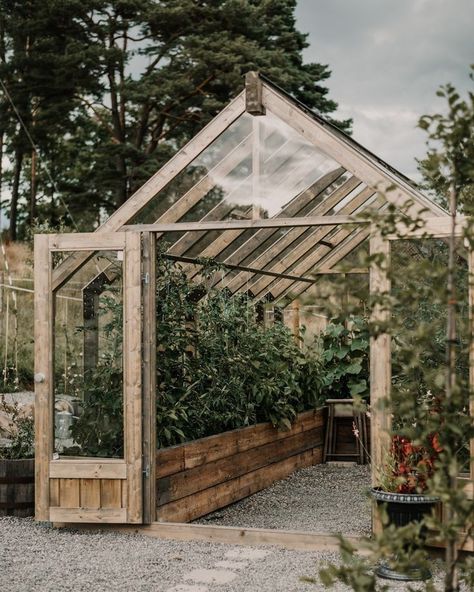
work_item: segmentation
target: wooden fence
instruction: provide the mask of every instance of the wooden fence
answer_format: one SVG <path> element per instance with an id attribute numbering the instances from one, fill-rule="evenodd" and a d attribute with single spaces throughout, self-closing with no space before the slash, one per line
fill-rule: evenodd
<path id="1" fill-rule="evenodd" d="M 173 447 L 158 450 L 156 459 L 157 487 L 157 521 L 189 522 L 257 492 L 286 477 L 297 469 L 321 463 L 325 428 L 325 409 L 320 409 L 301 413 L 290 430 L 279 430 L 266 423 L 230 431 Z"/>

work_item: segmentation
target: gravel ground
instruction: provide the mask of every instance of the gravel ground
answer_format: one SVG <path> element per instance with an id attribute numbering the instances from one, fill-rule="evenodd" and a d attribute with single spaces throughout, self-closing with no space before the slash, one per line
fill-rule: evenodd
<path id="1" fill-rule="evenodd" d="M 344 466 L 328 464 L 322 464 L 296 471 L 286 479 L 275 483 L 270 487 L 247 498 L 198 520 L 199 523 L 220 525 L 310 531 L 324 533 L 334 533 L 338 532 L 348 535 L 370 535 L 371 523 L 370 503 L 367 493 L 370 483 L 370 467 L 355 465 Z"/>
<path id="2" fill-rule="evenodd" d="M 318 580 L 318 569 L 328 562 L 337 562 L 337 554 L 293 551 L 273 547 L 259 548 L 197 542 L 180 542 L 160 540 L 137 535 L 128 535 L 109 532 L 78 532 L 64 529 L 58 530 L 35 523 L 30 519 L 0 518 L 0 589 L 4 592 L 54 592 L 58 591 L 117 592 L 256 592 L 318 592 L 326 589 L 320 584 L 301 581 L 301 577 L 312 577 Z M 406 584 L 392 584 L 389 589 L 398 592 L 406 590 Z M 344 592 L 350 589 L 339 583 L 330 590 Z"/>

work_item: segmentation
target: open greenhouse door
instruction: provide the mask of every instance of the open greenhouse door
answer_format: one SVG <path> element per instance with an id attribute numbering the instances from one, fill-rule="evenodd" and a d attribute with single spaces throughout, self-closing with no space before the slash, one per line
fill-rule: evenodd
<path id="1" fill-rule="evenodd" d="M 101 234 L 56 234 L 35 236 L 35 323 L 36 443 L 36 520 L 70 523 L 143 523 L 142 397 L 142 316 L 141 237 L 138 232 Z"/>

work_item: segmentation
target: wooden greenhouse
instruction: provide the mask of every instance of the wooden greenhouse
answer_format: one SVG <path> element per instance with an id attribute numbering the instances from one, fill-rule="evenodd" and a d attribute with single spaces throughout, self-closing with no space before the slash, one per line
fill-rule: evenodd
<path id="1" fill-rule="evenodd" d="M 244 293 L 273 314 L 278 304 L 299 300 L 322 276 L 341 273 L 341 264 L 361 245 L 370 243 L 370 252 L 389 255 L 394 234 L 382 236 L 361 214 L 370 209 L 383 214 L 391 204 L 424 220 L 423 228 L 402 229 L 408 239 L 427 235 L 440 238 L 448 236 L 450 219 L 445 211 L 422 193 L 407 178 L 256 72 L 247 74 L 243 91 L 93 233 L 35 235 L 36 520 L 58 523 L 93 523 L 139 525 L 159 536 L 196 537 L 230 541 L 271 542 L 283 534 L 189 524 L 194 519 L 265 488 L 300 467 L 321 463 L 325 416 L 320 410 L 303 412 L 290 430 L 282 431 L 260 424 L 157 450 L 157 324 L 157 256 L 179 264 L 191 281 L 199 277 L 204 261 L 219 262 L 219 271 L 207 280 L 231 294 Z M 391 336 L 382 333 L 370 343 L 371 454 L 373 482 L 377 485 L 377 470 L 387 446 L 390 411 L 375 404 L 389 394 L 391 381 Z M 362 270 L 355 264 L 344 272 L 369 283 L 371 295 L 390 291 L 388 269 L 376 265 Z M 121 359 L 110 359 L 108 347 L 114 336 L 109 327 L 112 317 L 121 319 Z M 102 449 L 118 416 L 122 440 L 109 455 Z M 325 538 L 317 535 L 286 534 L 292 545 L 305 547 Z M 103 416 L 99 402 L 106 396 L 117 396 L 117 416 Z M 86 391 L 84 378 L 100 368 L 105 369 L 100 384 Z M 85 417 L 91 426 L 103 421 L 103 435 L 91 446 Z M 465 486 L 472 488 L 474 469 L 472 462 Z M 374 310 L 383 319 L 388 311 Z"/>

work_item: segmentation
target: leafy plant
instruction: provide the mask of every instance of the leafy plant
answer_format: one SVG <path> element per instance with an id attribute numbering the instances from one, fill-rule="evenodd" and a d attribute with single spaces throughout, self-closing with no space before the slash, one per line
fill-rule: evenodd
<path id="1" fill-rule="evenodd" d="M 317 339 L 317 345 L 320 351 L 321 363 L 321 376 L 323 393 L 326 398 L 347 398 L 358 397 L 367 398 L 369 394 L 368 386 L 369 372 L 369 332 L 366 318 L 351 315 L 345 322 L 339 318 L 334 319 L 326 328 Z"/>
<path id="2" fill-rule="evenodd" d="M 34 457 L 34 421 L 32 408 L 25 406 L 21 406 L 17 403 L 7 403 L 3 395 L 0 399 L 0 434 L 3 434 L 8 443 L 6 446 L 0 446 L 0 458 L 5 459 L 22 459 Z"/>
<path id="3" fill-rule="evenodd" d="M 122 361 L 122 344 L 123 310 L 120 298 L 116 296 L 120 289 L 109 285 L 106 292 L 101 295 L 99 303 L 99 316 L 105 319 L 103 335 L 107 345 L 95 368 L 87 371 L 83 375 L 78 372 L 73 374 L 72 387 L 81 400 L 79 417 L 73 422 L 70 428 L 71 436 L 76 444 L 67 450 L 67 454 L 113 457 L 123 457 L 123 384 Z"/>
<path id="4" fill-rule="evenodd" d="M 259 422 L 270 421 L 276 426 L 289 428 L 297 413 L 321 402 L 319 368 L 320 364 L 316 356 L 310 352 L 303 352 L 288 329 L 281 322 L 265 328 L 257 322 L 255 306 L 244 294 L 233 295 L 224 290 L 208 288 L 216 269 L 209 264 L 204 267 L 200 285 L 191 284 L 183 271 L 164 257 L 158 261 L 157 310 L 157 368 L 158 378 L 157 429 L 159 446 L 197 438 Z"/>
<path id="5" fill-rule="evenodd" d="M 428 487 L 428 480 L 434 475 L 435 464 L 439 454 L 442 450 L 437 434 L 432 434 L 426 441 L 425 445 L 416 445 L 404 436 L 393 435 L 390 448 L 380 478 L 380 485 L 385 491 L 401 493 L 424 493 Z"/>

